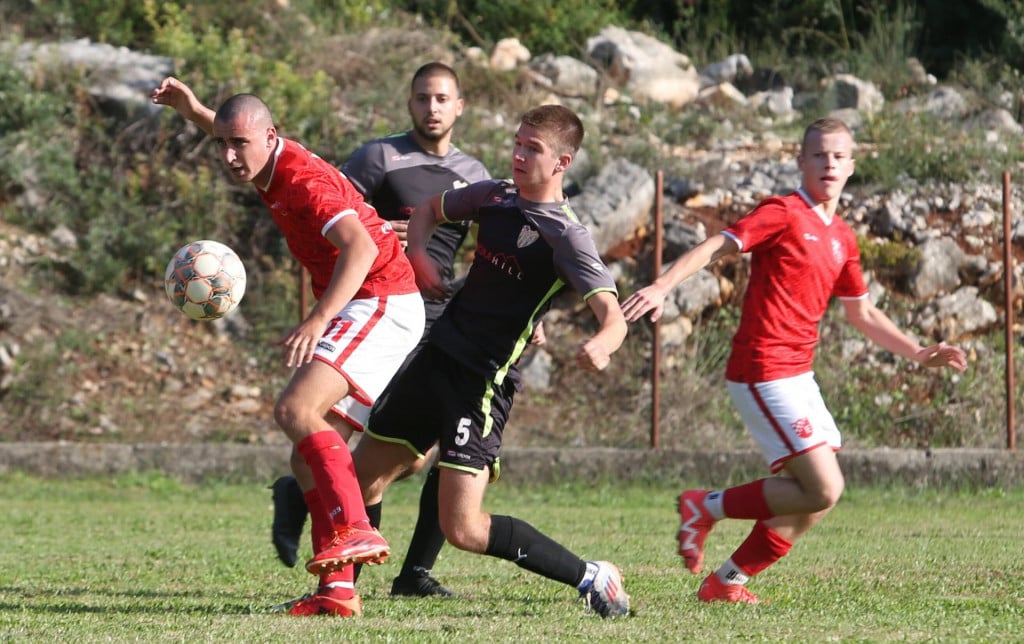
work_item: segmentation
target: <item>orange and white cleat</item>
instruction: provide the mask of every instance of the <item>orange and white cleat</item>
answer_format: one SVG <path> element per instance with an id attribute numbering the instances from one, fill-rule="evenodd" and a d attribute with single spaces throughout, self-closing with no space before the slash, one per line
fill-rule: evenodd
<path id="1" fill-rule="evenodd" d="M 714 527 L 715 521 L 705 508 L 703 501 L 708 492 L 704 490 L 687 490 L 680 495 L 678 503 L 678 510 L 681 520 L 678 534 L 679 554 L 683 557 L 686 566 L 692 574 L 699 574 L 703 568 L 704 546 L 707 536 Z"/>
<path id="2" fill-rule="evenodd" d="M 703 582 L 697 594 L 698 598 L 705 602 L 722 601 L 736 603 L 758 604 L 762 601 L 743 585 L 728 585 L 723 583 L 716 574 L 712 573 Z"/>
<path id="3" fill-rule="evenodd" d="M 287 612 L 288 615 L 297 616 L 318 616 L 353 617 L 362 615 L 361 596 L 356 595 L 349 599 L 338 599 L 326 595 L 316 594 L 296 601 Z"/>
<path id="4" fill-rule="evenodd" d="M 359 564 L 376 565 L 386 561 L 390 553 L 390 547 L 378 531 L 372 528 L 367 530 L 349 527 L 336 534 L 327 548 L 315 555 L 306 562 L 306 570 L 312 574 L 320 575 L 336 571 L 350 564 Z"/>

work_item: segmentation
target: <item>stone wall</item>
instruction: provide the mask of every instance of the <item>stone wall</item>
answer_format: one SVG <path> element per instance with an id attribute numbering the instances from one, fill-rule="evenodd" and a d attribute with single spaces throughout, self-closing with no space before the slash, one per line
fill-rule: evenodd
<path id="1" fill-rule="evenodd" d="M 210 444 L 189 444 L 185 445 L 56 443 L 0 443 L 0 474 L 22 472 L 41 477 L 74 477 L 157 471 L 188 483 L 215 480 L 268 483 L 288 471 L 288 448 L 281 447 Z M 752 451 L 730 452 L 708 452 L 659 450 L 510 448 L 502 452 L 501 481 L 512 484 L 585 481 L 648 480 L 675 484 L 694 483 L 717 487 L 766 475 L 766 469 L 758 453 Z M 976 449 L 908 450 L 886 449 L 846 449 L 839 456 L 848 485 L 891 484 L 921 488 L 945 485 L 1008 488 L 1024 485 L 1024 453 L 1019 451 Z"/>

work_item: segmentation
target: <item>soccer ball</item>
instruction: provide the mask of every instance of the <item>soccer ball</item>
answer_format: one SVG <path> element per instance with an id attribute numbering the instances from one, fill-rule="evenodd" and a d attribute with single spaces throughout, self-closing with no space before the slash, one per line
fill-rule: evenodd
<path id="1" fill-rule="evenodd" d="M 165 272 L 164 283 L 166 293 L 171 302 L 188 317 L 194 320 L 211 320 L 220 318 L 235 309 L 243 297 L 246 284 L 245 269 L 238 255 L 229 247 L 219 242 L 210 240 L 201 240 L 190 243 L 178 250 L 168 264 Z"/>

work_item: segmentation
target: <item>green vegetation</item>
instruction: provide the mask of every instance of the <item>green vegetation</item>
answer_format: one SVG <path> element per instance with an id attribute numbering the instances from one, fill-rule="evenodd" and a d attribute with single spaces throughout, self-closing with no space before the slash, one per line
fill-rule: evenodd
<path id="1" fill-rule="evenodd" d="M 516 36 L 533 52 L 582 56 L 585 41 L 608 23 L 641 30 L 669 42 L 701 66 L 738 51 L 779 72 L 798 92 L 815 91 L 822 76 L 840 71 L 854 73 L 879 85 L 890 107 L 866 118 L 854 189 L 892 189 L 908 181 L 973 182 L 1024 167 L 1024 147 L 1008 136 L 994 144 L 954 123 L 894 111 L 891 102 L 924 90 L 909 84 L 905 58 L 916 55 L 931 70 L 972 90 L 972 111 L 1024 94 L 1024 4 L 1019 0 L 979 0 L 970 2 L 842 0 L 688 2 L 657 0 L 650 2 L 523 2 L 519 0 L 402 2 L 366 1 L 264 0 L 249 3 L 14 0 L 0 5 L 0 37 L 11 42 L 82 37 L 173 58 L 175 71 L 210 105 L 237 91 L 255 91 L 268 100 L 284 134 L 302 141 L 323 157 L 339 163 L 362 141 L 407 127 L 404 98 L 410 73 L 425 60 L 450 59 L 459 67 L 470 107 L 459 122 L 457 142 L 499 176 L 506 174 L 509 122 L 545 94 L 515 72 L 498 72 L 470 63 L 463 53 L 468 45 L 488 48 L 503 37 Z M 200 237 L 224 240 L 245 259 L 250 285 L 246 298 L 247 353 L 262 364 L 270 362 L 268 345 L 296 316 L 295 264 L 254 193 L 228 183 L 206 136 L 165 109 L 152 119 L 142 113 L 113 118 L 88 99 L 86 72 L 43 65 L 22 69 L 5 49 L 0 57 L 0 219 L 44 235 L 63 225 L 79 240 L 61 261 L 40 260 L 19 289 L 28 294 L 55 287 L 77 299 L 155 289 L 167 259 L 181 244 Z M 1001 370 L 997 336 L 979 339 L 978 366 L 960 380 L 921 374 L 883 357 L 862 367 L 847 364 L 837 343 L 850 332 L 828 319 L 818 376 L 844 430 L 866 444 L 1000 445 L 984 428 L 999 425 Z M 586 150 L 595 162 L 621 156 L 654 170 L 700 174 L 675 147 L 711 145 L 737 129 L 795 137 L 799 124 L 776 124 L 751 111 L 673 110 L 656 106 L 599 106 L 581 102 L 588 129 Z M 667 437 L 678 444 L 708 446 L 712 440 L 740 444 L 746 439 L 721 386 L 722 360 L 736 320 L 729 306 L 701 323 L 665 373 L 662 400 Z M 638 446 L 648 441 L 642 420 L 650 413 L 648 333 L 637 324 L 606 379 L 578 380 L 568 368 L 557 373 L 556 394 L 524 392 L 521 398 L 541 410 L 565 404 L 567 390 L 578 404 L 584 444 Z M 5 404 L 23 411 L 29 425 L 48 408 L 59 409 L 73 392 L 46 386 L 48 372 L 17 379 Z M 898 295 L 915 251 L 897 240 L 861 244 L 867 266 Z M 77 330 L 57 331 L 56 343 L 22 348 L 18 366 L 66 364 Z M 93 423 L 101 409 L 68 412 Z M 564 433 L 551 431 L 547 441 L 564 445 Z M 268 392 L 281 374 L 267 374 Z M 894 422 L 908 431 L 886 434 Z M 520 412 L 513 422 L 531 424 Z"/>
<path id="2" fill-rule="evenodd" d="M 1018 631 L 1024 617 L 1024 570 L 1019 555 L 1019 508 L 1024 501 L 1021 491 L 908 491 L 873 488 L 849 489 L 836 510 L 783 560 L 752 582 L 751 588 L 770 603 L 757 606 L 705 605 L 694 598 L 699 579 L 686 573 L 674 551 L 674 499 L 683 480 L 644 485 L 579 484 L 543 487 L 494 484 L 489 506 L 526 519 L 585 557 L 605 558 L 621 565 L 636 614 L 610 622 L 585 613 L 573 590 L 521 570 L 511 563 L 445 548 L 434 572 L 465 600 L 395 600 L 386 594 L 400 561 L 365 569 L 358 585 L 364 600 L 364 617 L 350 621 L 270 615 L 267 607 L 311 590 L 314 578 L 300 570 L 280 566 L 269 542 L 269 492 L 260 485 L 186 485 L 155 475 L 122 476 L 107 480 L 40 480 L 19 475 L 4 475 L 0 540 L 9 545 L 0 552 L 0 632 L 6 640 L 275 642 L 280 641 L 398 641 L 437 642 L 464 639 L 498 641 L 557 641 L 568 637 L 607 641 L 718 641 L 733 639 L 764 641 L 996 641 Z M 395 486 L 385 505 L 384 532 L 397 552 L 403 552 L 413 524 L 419 487 L 411 482 Z M 708 539 L 707 559 L 713 567 L 730 555 L 750 527 L 744 521 L 726 521 Z"/>
<path id="3" fill-rule="evenodd" d="M 935 14 L 957 18 L 927 2 L 840 1 L 688 3 L 545 2 L 491 1 L 397 3 L 369 2 L 257 2 L 238 7 L 210 2 L 180 3 L 45 0 L 7 3 L 0 13 L 8 38 L 87 38 L 171 57 L 177 70 L 206 102 L 214 105 L 240 89 L 261 94 L 278 116 L 283 131 L 329 159 L 339 161 L 365 139 L 406 127 L 402 100 L 409 72 L 425 59 L 445 57 L 468 43 L 488 47 L 504 36 L 517 36 L 535 53 L 582 54 L 586 39 L 608 23 L 643 29 L 669 39 L 701 65 L 741 50 L 756 62 L 779 70 L 798 90 L 814 87 L 824 74 L 849 70 L 877 83 L 891 101 L 906 89 L 905 57 L 919 53 L 923 24 Z M 166 110 L 156 131 L 136 115 L 126 123 L 105 115 L 84 98 L 87 79 L 80 70 L 20 69 L 0 53 L 0 142 L 8 152 L 0 163 L 0 217 L 44 233 L 66 225 L 82 242 L 68 264 L 52 268 L 70 293 L 114 292 L 159 278 L 163 262 L 182 242 L 201 236 L 221 239 L 274 270 L 292 265 L 273 228 L 264 225 L 253 194 L 229 187 L 203 135 Z M 871 152 L 860 161 L 855 182 L 892 187 L 909 178 L 957 182 L 995 174 L 1022 161 L 1021 146 L 996 147 L 933 119 L 885 112 L 871 117 L 859 138 Z M 588 122 L 593 157 L 621 154 L 653 170 L 680 163 L 649 140 L 652 132 L 670 145 L 713 140 L 719 121 L 741 122 L 755 132 L 765 127 L 749 114 L 698 115 L 649 106 L 637 119 L 624 109 L 595 115 Z M 460 124 L 460 143 L 502 176 L 508 132 L 495 125 L 495 114 L 507 122 L 542 95 L 524 89 L 514 74 L 496 73 L 459 62 L 472 108 Z M 1009 20 L 996 50 L 975 46 L 954 73 L 991 100 L 1024 87 L 1011 57 L 996 65 L 997 54 L 1014 52 L 1019 19 Z M 988 1 L 984 10 L 1007 16 L 1020 3 Z"/>

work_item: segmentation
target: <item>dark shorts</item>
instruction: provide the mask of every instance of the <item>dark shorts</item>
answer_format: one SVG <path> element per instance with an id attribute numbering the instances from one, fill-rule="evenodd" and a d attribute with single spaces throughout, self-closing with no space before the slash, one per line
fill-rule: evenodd
<path id="1" fill-rule="evenodd" d="M 439 466 L 473 472 L 491 471 L 491 476 L 495 478 L 503 431 L 513 402 L 516 386 L 514 379 L 506 378 L 502 384 L 496 385 L 483 375 L 468 369 L 432 344 L 428 343 L 419 347 L 415 354 L 377 400 L 371 413 L 365 432 L 380 440 L 406 445 L 419 456 L 425 454 L 435 442 L 439 443 Z"/>

